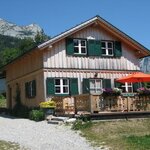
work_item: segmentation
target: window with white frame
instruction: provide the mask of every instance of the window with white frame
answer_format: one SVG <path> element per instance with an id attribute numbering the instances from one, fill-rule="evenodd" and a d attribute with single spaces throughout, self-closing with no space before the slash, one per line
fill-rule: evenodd
<path id="1" fill-rule="evenodd" d="M 113 56 L 114 55 L 113 52 L 113 42 L 109 41 L 102 41 L 101 43 L 102 55 L 107 56 Z"/>
<path id="2" fill-rule="evenodd" d="M 55 94 L 69 94 L 69 80 L 67 79 L 55 79 Z"/>
<path id="3" fill-rule="evenodd" d="M 100 79 L 90 79 L 90 93 L 100 93 L 100 92 L 102 88 L 102 80 Z"/>
<path id="4" fill-rule="evenodd" d="M 73 40 L 74 44 L 74 54 L 86 54 L 87 52 L 87 47 L 86 44 L 87 46 L 86 42 L 88 41 L 81 39 L 75 39 Z"/>
<path id="5" fill-rule="evenodd" d="M 133 91 L 133 87 L 132 83 L 127 83 L 127 82 L 121 86 L 122 88 L 122 92 L 125 93 L 127 92 L 132 93 Z"/>

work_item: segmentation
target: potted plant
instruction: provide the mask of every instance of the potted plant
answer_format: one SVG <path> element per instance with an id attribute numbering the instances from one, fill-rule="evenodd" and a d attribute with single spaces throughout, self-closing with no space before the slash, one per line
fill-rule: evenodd
<path id="1" fill-rule="evenodd" d="M 54 115 L 55 114 L 56 102 L 55 104 L 54 100 L 50 99 L 52 100 L 50 100 L 43 102 L 40 103 L 40 109 L 41 107 L 44 111 L 46 115 Z"/>
<path id="2" fill-rule="evenodd" d="M 150 88 L 140 87 L 142 88 L 137 89 L 137 94 L 138 92 L 139 96 L 150 96 Z"/>

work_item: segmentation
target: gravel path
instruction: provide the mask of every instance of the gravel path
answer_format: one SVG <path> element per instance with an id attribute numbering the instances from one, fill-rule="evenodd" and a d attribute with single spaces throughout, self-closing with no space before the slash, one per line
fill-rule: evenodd
<path id="1" fill-rule="evenodd" d="M 38 122 L 31 121 L 27 119 L 19 119 L 0 116 L 0 140 L 2 140 L 14 142 L 18 143 L 22 146 L 24 146 L 32 150 L 98 150 L 101 148 L 95 148 L 91 147 L 89 143 L 82 137 L 74 131 L 70 130 L 70 127 L 62 125 L 55 125 L 47 124 L 47 122 L 46 121 Z"/>

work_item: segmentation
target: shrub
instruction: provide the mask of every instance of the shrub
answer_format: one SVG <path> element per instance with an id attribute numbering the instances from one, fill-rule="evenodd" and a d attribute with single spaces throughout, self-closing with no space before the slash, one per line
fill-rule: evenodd
<path id="1" fill-rule="evenodd" d="M 0 100 L 6 99 L 5 98 L 1 93 L 0 95 Z"/>
<path id="2" fill-rule="evenodd" d="M 77 121 L 73 123 L 72 129 L 75 130 L 81 130 L 86 128 L 90 128 L 92 126 L 92 122 L 91 121 L 85 122 L 84 122 L 81 120 L 77 120 Z"/>
<path id="3" fill-rule="evenodd" d="M 6 107 L 6 97 L 4 97 L 4 96 L 0 94 L 0 107 Z"/>
<path id="4" fill-rule="evenodd" d="M 91 119 L 90 115 L 80 115 L 79 119 L 80 119 L 85 122 L 92 120 Z"/>
<path id="5" fill-rule="evenodd" d="M 29 113 L 30 109 L 26 106 L 22 104 L 21 99 L 20 91 L 19 86 L 17 83 L 16 94 L 16 95 L 15 99 L 16 103 L 12 111 L 12 115 L 17 116 L 15 117 L 28 118 L 29 117 Z"/>
<path id="6" fill-rule="evenodd" d="M 24 118 L 28 118 L 29 117 L 29 113 L 30 109 L 28 107 L 21 104 L 16 104 L 13 109 L 12 111 L 12 115 L 16 116 L 17 117 Z"/>
<path id="7" fill-rule="evenodd" d="M 30 111 L 29 115 L 29 119 L 32 120 L 37 121 L 41 121 L 45 119 L 45 117 L 44 113 L 41 109 L 39 110 L 34 110 Z"/>

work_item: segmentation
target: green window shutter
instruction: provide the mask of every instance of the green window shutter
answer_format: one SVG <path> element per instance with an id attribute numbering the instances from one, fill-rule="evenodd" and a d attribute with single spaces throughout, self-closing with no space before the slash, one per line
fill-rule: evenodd
<path id="1" fill-rule="evenodd" d="M 25 85 L 25 95 L 27 99 L 29 95 L 28 94 L 28 82 L 26 82 Z"/>
<path id="2" fill-rule="evenodd" d="M 36 80 L 33 80 L 32 83 L 32 96 L 35 97 L 36 95 Z"/>
<path id="3" fill-rule="evenodd" d="M 142 82 L 140 83 L 142 87 L 146 87 L 146 83 Z"/>
<path id="4" fill-rule="evenodd" d="M 54 78 L 47 78 L 46 80 L 47 94 L 48 95 L 54 95 L 55 94 L 54 83 Z"/>
<path id="5" fill-rule="evenodd" d="M 115 41 L 114 44 L 114 56 L 117 57 L 121 57 L 122 55 L 122 49 L 121 42 L 117 41 Z"/>
<path id="6" fill-rule="evenodd" d="M 101 41 L 99 40 L 88 40 L 88 55 L 91 56 L 101 56 L 101 52 L 102 54 L 101 49 Z"/>
<path id="7" fill-rule="evenodd" d="M 149 88 L 150 88 L 150 82 L 142 82 L 140 83 L 142 87 Z"/>
<path id="8" fill-rule="evenodd" d="M 89 79 L 83 79 L 83 88 L 82 86 L 83 90 L 83 93 L 86 94 L 90 92 L 90 90 Z"/>
<path id="9" fill-rule="evenodd" d="M 73 39 L 69 38 L 67 38 L 66 41 L 66 51 L 67 55 L 73 55 L 74 53 L 74 46 Z"/>
<path id="10" fill-rule="evenodd" d="M 150 88 L 150 82 L 147 82 L 146 85 L 147 88 Z"/>
<path id="11" fill-rule="evenodd" d="M 114 86 L 117 88 L 121 88 L 122 85 L 123 84 L 114 80 Z"/>
<path id="12" fill-rule="evenodd" d="M 139 87 L 139 83 L 134 83 L 132 84 L 133 86 L 133 92 L 137 92 L 137 90 Z"/>
<path id="13" fill-rule="evenodd" d="M 103 88 L 111 88 L 111 79 L 103 79 Z"/>
<path id="14" fill-rule="evenodd" d="M 78 79 L 76 78 L 71 78 L 70 81 L 70 94 L 73 95 L 78 95 L 79 94 L 78 89 Z"/>

